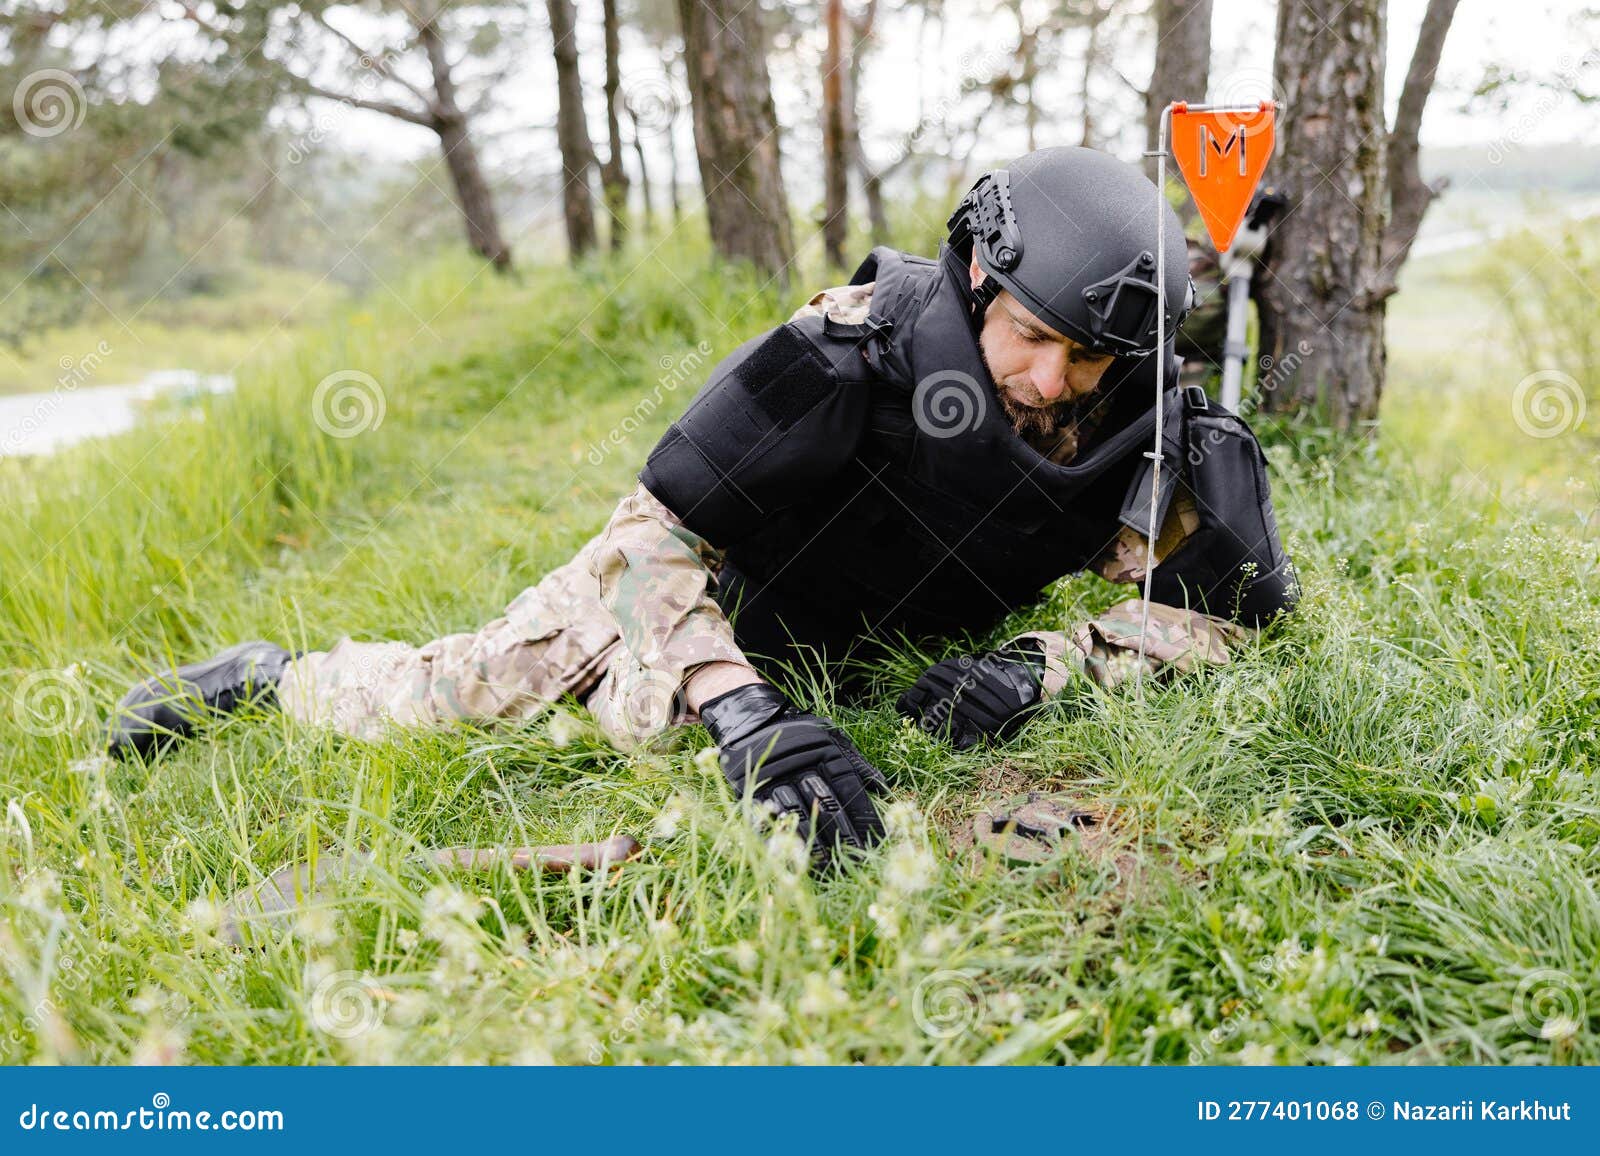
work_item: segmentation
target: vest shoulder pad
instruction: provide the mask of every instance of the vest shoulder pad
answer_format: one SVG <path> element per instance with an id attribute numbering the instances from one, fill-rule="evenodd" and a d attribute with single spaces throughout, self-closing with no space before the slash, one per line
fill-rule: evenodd
<path id="1" fill-rule="evenodd" d="M 718 365 L 703 388 L 650 454 L 640 478 L 646 488 L 696 532 L 720 549 L 728 547 L 843 467 L 853 456 L 866 425 L 867 391 L 854 386 L 869 375 L 857 341 L 831 336 L 824 331 L 824 317 L 814 316 L 787 323 L 744 343 Z"/>

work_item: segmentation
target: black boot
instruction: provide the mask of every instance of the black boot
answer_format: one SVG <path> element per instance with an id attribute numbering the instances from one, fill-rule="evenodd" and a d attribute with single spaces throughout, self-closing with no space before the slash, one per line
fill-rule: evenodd
<path id="1" fill-rule="evenodd" d="M 235 645 L 208 660 L 165 671 L 134 686 L 121 700 L 109 726 L 109 752 L 121 758 L 132 752 L 146 756 L 176 738 L 191 733 L 197 723 L 215 715 L 231 713 L 248 702 L 271 702 L 286 666 L 296 657 L 293 653 L 268 642 L 256 641 Z"/>

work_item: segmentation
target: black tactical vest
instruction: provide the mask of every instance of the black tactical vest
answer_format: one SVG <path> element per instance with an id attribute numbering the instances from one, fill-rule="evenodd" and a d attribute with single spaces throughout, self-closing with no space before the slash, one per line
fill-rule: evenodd
<path id="1" fill-rule="evenodd" d="M 1012 430 L 979 352 L 963 262 L 946 251 L 938 262 L 880 247 L 860 266 L 851 283 L 875 282 L 870 317 L 862 326 L 813 317 L 790 323 L 734 352 L 650 457 L 641 481 L 692 529 L 726 552 L 727 568 L 718 594 L 747 653 L 772 653 L 789 640 L 839 652 L 864 633 L 917 635 L 986 631 L 1060 577 L 1084 568 L 1126 524 L 1142 530 L 1147 520 L 1154 358 L 1119 359 L 1106 371 L 1097 395 L 1107 407 L 1091 440 L 1066 467 L 1051 463 Z M 1180 474 L 1177 391 L 1168 396 L 1168 478 Z M 1175 384 L 1177 365 L 1168 348 L 1168 381 Z"/>

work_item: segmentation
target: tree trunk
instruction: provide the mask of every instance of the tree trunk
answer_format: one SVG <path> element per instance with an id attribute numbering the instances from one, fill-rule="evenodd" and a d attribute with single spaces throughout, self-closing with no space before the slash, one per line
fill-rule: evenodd
<path id="1" fill-rule="evenodd" d="M 844 100 L 847 142 L 853 163 L 859 175 L 867 204 L 870 233 L 873 244 L 888 244 L 889 228 L 882 193 L 882 177 L 868 161 L 861 143 L 858 98 L 864 61 L 874 33 L 877 0 L 870 0 L 861 17 L 851 21 L 852 37 Z"/>
<path id="2" fill-rule="evenodd" d="M 452 73 L 443 42 L 435 23 L 428 19 L 418 27 L 419 40 L 429 60 L 434 89 L 432 126 L 439 137 L 444 161 L 451 176 L 465 224 L 470 247 L 490 262 L 496 270 L 504 272 L 511 267 L 511 252 L 502 235 L 495 204 L 470 135 L 466 116 L 459 107 Z"/>
<path id="3" fill-rule="evenodd" d="M 600 171 L 606 207 L 611 220 L 610 242 L 612 251 L 621 251 L 628 228 L 628 179 L 624 166 L 618 106 L 618 91 L 620 84 L 620 47 L 616 0 L 603 0 L 605 71 L 604 91 L 608 136 L 608 156 Z"/>
<path id="4" fill-rule="evenodd" d="M 1093 148 L 1096 140 L 1091 83 L 1094 73 L 1094 66 L 1100 50 L 1099 39 L 1100 29 L 1106 15 L 1097 7 L 1087 17 L 1087 33 L 1085 50 L 1080 79 L 1080 95 L 1083 111 L 1080 147 Z"/>
<path id="5" fill-rule="evenodd" d="M 1161 113 L 1168 103 L 1179 99 L 1195 103 L 1206 101 L 1210 70 L 1213 0 L 1156 0 L 1156 55 L 1150 83 L 1146 92 L 1145 122 L 1148 151 L 1157 149 Z M 1187 222 L 1196 211 L 1186 195 L 1180 211 Z M 1147 172 L 1153 181 L 1156 176 L 1155 159 L 1146 160 Z M 1292 6 L 1299 0 L 1281 0 L 1284 7 Z"/>
<path id="6" fill-rule="evenodd" d="M 1038 70 L 1037 50 L 1038 46 L 1038 28 L 1027 32 L 1019 4 L 1017 14 L 1019 30 L 1018 57 L 1020 62 L 1021 82 L 1026 88 L 1027 95 L 1024 107 L 1024 116 L 1027 152 L 1032 152 L 1038 148 L 1037 140 L 1039 113 L 1036 97 Z"/>
<path id="7" fill-rule="evenodd" d="M 1259 285 L 1262 407 L 1270 413 L 1310 412 L 1341 431 L 1376 419 L 1385 374 L 1384 297 L 1376 288 L 1381 271 L 1380 246 L 1385 208 L 1383 94 L 1386 0 L 1284 0 L 1279 10 L 1274 78 L 1285 100 L 1273 180 L 1290 194 L 1290 207 L 1271 233 Z"/>
<path id="8" fill-rule="evenodd" d="M 642 199 L 644 230 L 647 235 L 654 232 L 654 210 L 648 166 L 640 128 L 630 111 L 629 115 L 632 139 L 639 171 L 639 183 Z"/>
<path id="9" fill-rule="evenodd" d="M 557 133 L 563 168 L 563 208 L 571 258 L 576 261 L 596 246 L 596 230 L 589 176 L 596 162 L 584 112 L 575 33 L 576 16 L 573 0 L 547 0 L 552 35 L 557 76 Z"/>
<path id="10" fill-rule="evenodd" d="M 679 159 L 676 128 L 677 122 L 676 107 L 675 100 L 665 133 L 669 166 L 669 191 L 672 210 L 674 227 L 680 226 L 683 219 L 683 208 L 681 200 L 679 177 Z M 678 54 L 673 53 L 669 50 L 663 50 L 662 55 L 663 68 L 670 82 L 676 70 L 674 66 L 679 60 Z"/>
<path id="11" fill-rule="evenodd" d="M 1426 211 L 1438 193 L 1420 177 L 1418 134 L 1425 106 L 1433 87 L 1437 66 L 1459 0 L 1430 0 L 1420 29 L 1418 39 L 1401 94 L 1394 126 L 1389 135 L 1387 149 L 1387 175 L 1391 216 L 1382 241 L 1383 272 L 1379 288 L 1385 295 L 1394 293 L 1398 273 L 1406 259 Z"/>
<path id="12" fill-rule="evenodd" d="M 677 0 L 682 23 L 696 145 L 712 242 L 723 258 L 747 260 L 787 286 L 787 268 L 793 253 L 792 230 L 781 171 L 776 113 L 771 92 L 759 6 L 740 0 Z"/>
<path id="13" fill-rule="evenodd" d="M 823 103 L 824 216 L 822 225 L 825 259 L 832 268 L 842 267 L 845 260 L 844 251 L 848 229 L 848 175 L 844 101 L 844 20 L 842 0 L 825 0 L 826 44 L 823 59 L 822 91 Z"/>

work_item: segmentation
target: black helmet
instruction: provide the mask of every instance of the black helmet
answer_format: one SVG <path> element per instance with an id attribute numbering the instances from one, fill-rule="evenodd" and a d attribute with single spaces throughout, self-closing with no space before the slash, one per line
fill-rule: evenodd
<path id="1" fill-rule="evenodd" d="M 973 251 L 987 278 L 974 293 L 981 310 L 1004 288 L 1048 325 L 1094 351 L 1119 355 L 1143 355 L 1154 351 L 1156 336 L 1156 205 L 1163 200 L 1155 185 L 1132 165 L 1096 150 L 1076 146 L 1041 149 L 977 180 L 948 221 L 950 247 L 968 259 Z M 1167 216 L 1165 246 L 1166 329 L 1170 335 L 1193 305 L 1183 228 L 1170 204 L 1161 203 Z"/>

